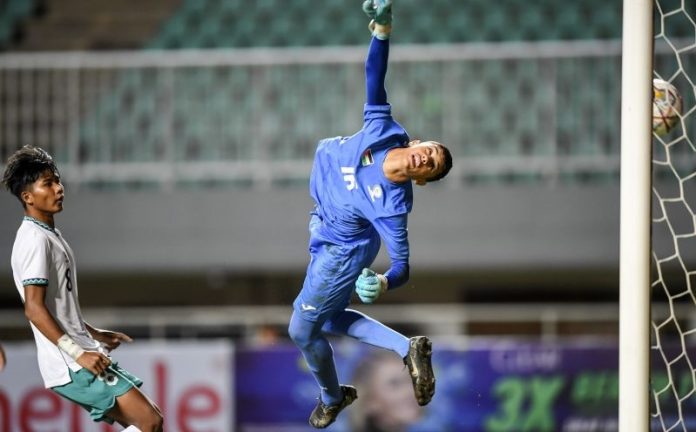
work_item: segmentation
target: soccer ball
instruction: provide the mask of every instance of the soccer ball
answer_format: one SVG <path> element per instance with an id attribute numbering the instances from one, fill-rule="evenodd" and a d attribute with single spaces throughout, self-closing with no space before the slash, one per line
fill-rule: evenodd
<path id="1" fill-rule="evenodd" d="M 652 116 L 652 129 L 655 134 L 659 136 L 665 135 L 672 131 L 680 120 L 683 104 L 682 99 L 676 88 L 672 84 L 660 79 L 653 79 L 653 93 Z"/>

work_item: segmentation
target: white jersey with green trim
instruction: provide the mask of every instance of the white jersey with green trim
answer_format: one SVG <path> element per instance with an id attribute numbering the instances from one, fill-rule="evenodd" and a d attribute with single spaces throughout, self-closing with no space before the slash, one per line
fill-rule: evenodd
<path id="1" fill-rule="evenodd" d="M 58 230 L 53 228 L 38 220 L 25 216 L 16 236 L 12 251 L 11 262 L 15 284 L 24 303 L 26 285 L 45 286 L 45 305 L 49 312 L 62 329 L 79 345 L 86 350 L 100 350 L 100 344 L 92 338 L 85 326 L 78 300 L 78 289 L 76 279 L 75 259 L 71 249 Z M 46 388 L 62 385 L 70 382 L 69 369 L 76 371 L 82 367 L 41 333 L 34 325 L 30 322 L 36 343 L 39 368 Z"/>

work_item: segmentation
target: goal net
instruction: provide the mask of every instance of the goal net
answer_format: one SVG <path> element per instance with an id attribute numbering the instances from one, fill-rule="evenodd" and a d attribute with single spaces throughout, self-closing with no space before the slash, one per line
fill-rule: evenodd
<path id="1" fill-rule="evenodd" d="M 696 431 L 696 285 L 696 2 L 689 0 L 655 0 L 654 19 L 655 47 L 653 78 L 660 78 L 671 83 L 677 88 L 683 99 L 683 115 L 677 127 L 667 135 L 653 137 L 652 238 L 652 268 L 651 272 L 652 304 L 651 359 L 651 431 Z"/>

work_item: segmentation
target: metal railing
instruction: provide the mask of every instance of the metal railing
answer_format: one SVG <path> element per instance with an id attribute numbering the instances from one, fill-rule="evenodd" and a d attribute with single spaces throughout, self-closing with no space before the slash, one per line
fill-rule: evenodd
<path id="1" fill-rule="evenodd" d="M 133 183 L 169 187 L 177 183 L 232 183 L 258 187 L 307 180 L 316 142 L 325 136 L 350 135 L 362 126 L 364 47 L 328 47 L 163 51 L 0 54 L 0 161 L 25 143 L 46 147 L 61 165 L 64 177 L 74 186 Z M 449 185 L 456 187 L 466 181 L 481 179 L 555 182 L 590 177 L 615 179 L 618 172 L 621 41 L 554 41 L 392 46 L 387 84 L 394 115 L 413 137 L 438 140 L 451 147 L 455 161 Z M 674 61 L 667 46 L 656 45 L 656 63 Z"/>
<path id="2" fill-rule="evenodd" d="M 446 337 L 476 334 L 475 326 L 483 325 L 504 332 L 522 324 L 534 324 L 527 336 L 551 339 L 562 336 L 566 325 L 574 325 L 576 333 L 583 325 L 588 328 L 600 324 L 604 326 L 603 335 L 615 335 L 618 330 L 618 303 L 528 304 L 425 304 L 356 306 L 356 308 L 389 325 L 416 327 L 430 335 Z M 287 327 L 292 310 L 290 305 L 277 306 L 224 306 L 117 308 L 88 308 L 84 310 L 85 319 L 96 326 L 119 329 L 140 329 L 141 337 L 161 338 L 174 337 L 198 337 L 214 331 L 243 338 L 252 338 L 260 328 L 272 326 L 283 330 Z M 26 319 L 21 309 L 0 313 L 0 334 L 9 332 L 9 330 L 27 327 Z M 655 305 L 655 314 L 669 314 L 668 309 L 660 310 L 661 305 Z M 677 307 L 677 313 L 682 310 Z"/>
<path id="3" fill-rule="evenodd" d="M 175 182 L 238 182 L 260 187 L 307 178 L 316 140 L 326 136 L 352 134 L 362 123 L 364 47 L 246 49 L 149 52 L 0 54 L 0 155 L 3 159 L 22 144 L 33 144 L 47 148 L 61 164 L 64 177 L 74 185 L 135 182 L 168 186 Z M 436 139 L 452 147 L 456 165 L 451 175 L 464 180 L 474 177 L 534 176 L 554 180 L 585 173 L 617 173 L 620 43 L 616 41 L 524 42 L 393 46 L 387 83 L 394 114 L 413 136 Z"/>

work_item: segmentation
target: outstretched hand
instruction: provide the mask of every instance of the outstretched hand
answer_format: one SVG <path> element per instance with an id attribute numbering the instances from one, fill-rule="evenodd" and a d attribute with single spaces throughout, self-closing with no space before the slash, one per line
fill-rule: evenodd
<path id="1" fill-rule="evenodd" d="M 391 33 L 392 13 L 392 0 L 365 0 L 362 5 L 362 9 L 371 20 L 368 27 L 373 36 L 381 40 L 385 40 L 389 39 Z"/>
<path id="2" fill-rule="evenodd" d="M 383 275 L 379 274 L 368 268 L 364 268 L 361 273 L 356 282 L 356 292 L 363 303 L 373 303 L 387 288 L 387 284 L 386 279 Z"/>

